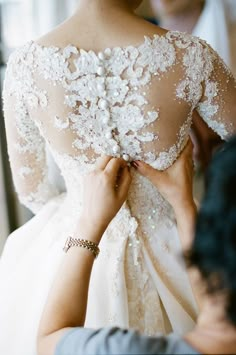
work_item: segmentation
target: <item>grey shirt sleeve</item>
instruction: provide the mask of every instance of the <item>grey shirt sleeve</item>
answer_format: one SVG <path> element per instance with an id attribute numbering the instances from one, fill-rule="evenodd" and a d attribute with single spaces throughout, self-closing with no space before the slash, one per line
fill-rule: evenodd
<path id="1" fill-rule="evenodd" d="M 124 355 L 131 354 L 135 355 L 152 354 L 199 354 L 198 352 L 176 335 L 172 334 L 168 336 L 151 337 L 140 335 L 137 331 L 131 330 L 125 330 L 117 328 L 107 328 L 95 330 L 84 328 L 76 328 L 65 334 L 65 335 L 58 344 L 56 350 L 55 355 Z"/>

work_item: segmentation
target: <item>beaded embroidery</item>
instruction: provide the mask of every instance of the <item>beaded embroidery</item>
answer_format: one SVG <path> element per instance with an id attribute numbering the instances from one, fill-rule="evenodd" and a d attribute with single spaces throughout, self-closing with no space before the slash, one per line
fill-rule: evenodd
<path id="1" fill-rule="evenodd" d="M 126 161 L 143 160 L 161 170 L 168 168 L 177 158 L 187 141 L 192 121 L 192 113 L 195 108 L 209 126 L 224 138 L 234 131 L 233 123 L 224 121 L 224 102 L 220 88 L 220 83 L 214 75 L 215 64 L 219 65 L 220 59 L 206 43 L 189 35 L 176 32 L 169 32 L 164 36 L 146 37 L 140 46 L 128 46 L 124 48 L 108 48 L 101 52 L 86 51 L 70 45 L 63 49 L 52 46 L 44 47 L 32 42 L 17 50 L 9 60 L 4 87 L 4 102 L 10 159 L 16 188 L 21 201 L 35 213 L 58 192 L 49 181 L 44 142 L 48 144 L 65 180 L 67 189 L 66 205 L 70 215 L 76 217 L 82 194 L 82 176 L 92 169 L 96 158 L 102 154 L 123 157 Z M 158 293 L 152 289 L 152 281 L 146 268 L 141 245 L 153 243 L 165 254 L 171 255 L 172 244 L 163 234 L 155 241 L 156 231 L 164 226 L 171 229 L 175 222 L 169 205 L 148 181 L 133 171 L 133 180 L 127 202 L 113 222 L 116 229 L 110 236 L 114 239 L 119 238 L 122 245 L 126 243 L 126 279 L 129 284 L 127 290 L 130 309 L 130 325 L 137 325 L 149 334 L 165 330 Z M 114 300 L 119 288 L 117 284 L 117 273 L 124 265 L 124 256 L 117 255 L 111 273 L 111 290 Z M 221 65 L 222 80 L 228 83 L 232 78 L 227 68 Z M 114 257 L 115 250 L 105 249 L 101 256 L 105 258 Z M 111 311 L 110 318 L 114 323 L 118 315 Z M 151 311 L 146 303 L 154 304 Z M 135 278 L 137 286 L 133 287 L 132 282 Z M 105 238 L 109 240 L 109 230 Z M 157 317 L 152 317 L 153 311 Z M 160 95 L 164 92 L 164 98 Z"/>
<path id="2" fill-rule="evenodd" d="M 64 90 L 64 105 L 68 110 L 66 116 L 54 115 L 53 124 L 56 132 L 73 132 L 72 148 L 76 159 L 81 158 L 86 150 L 90 151 L 90 163 L 100 154 L 120 156 L 127 160 L 141 159 L 162 170 L 171 165 L 185 145 L 191 123 L 191 114 L 195 107 L 210 126 L 224 138 L 229 133 L 224 123 L 215 119 L 219 105 L 214 101 L 218 93 L 218 86 L 211 76 L 217 56 L 204 42 L 189 35 L 176 32 L 169 32 L 164 36 L 153 35 L 153 38 L 146 37 L 140 47 L 128 46 L 124 48 L 108 48 L 102 52 L 85 51 L 70 45 L 63 49 L 55 47 L 42 47 L 32 41 L 12 54 L 8 64 L 4 89 L 5 108 L 10 97 L 14 100 L 15 124 L 19 138 L 15 143 L 15 149 L 20 154 L 34 154 L 36 160 L 41 166 L 40 180 L 37 189 L 42 191 L 43 184 L 48 194 L 51 186 L 47 179 L 43 137 L 47 140 L 47 135 L 40 120 L 35 120 L 29 115 L 39 108 L 45 111 L 50 105 L 50 92 L 37 82 L 41 78 Z M 183 80 L 176 83 L 176 98 L 190 105 L 188 118 L 181 125 L 175 141 L 167 148 L 160 147 L 159 138 L 160 132 L 153 128 L 162 117 L 159 107 L 150 104 L 147 95 L 148 86 L 155 84 L 155 78 L 162 79 L 166 73 L 176 66 L 180 61 L 177 51 L 183 51 L 181 67 L 185 70 Z M 33 198 L 41 200 L 37 211 L 44 202 L 36 190 L 29 193 L 29 207 Z M 22 168 L 18 176 L 23 179 L 30 175 L 30 171 L 22 173 Z M 204 93 L 205 101 L 199 102 Z M 34 172 L 31 166 L 24 165 L 25 169 L 30 168 Z M 23 199 L 27 205 L 27 195 Z M 146 148 L 150 144 L 151 151 Z M 205 92 L 202 91 L 205 84 Z"/>
<path id="3" fill-rule="evenodd" d="M 41 200 L 37 209 L 53 195 L 49 194 L 51 186 L 47 179 L 47 169 L 44 148 L 44 139 L 49 141 L 42 121 L 33 119 L 34 111 L 40 108 L 44 112 L 51 104 L 49 90 L 39 84 L 40 78 L 62 89 L 64 93 L 64 105 L 68 111 L 66 115 L 53 115 L 54 132 L 73 132 L 72 150 L 73 154 L 66 154 L 82 161 L 85 150 L 90 150 L 90 160 L 91 164 L 97 156 L 102 154 L 120 156 L 127 160 L 141 159 L 161 170 L 171 165 L 185 145 L 191 124 L 191 112 L 196 108 L 207 124 L 224 138 L 230 132 L 223 121 L 215 120 L 219 107 L 216 98 L 218 94 L 218 83 L 211 79 L 215 61 L 219 58 L 203 41 L 189 35 L 176 32 L 169 32 L 164 36 L 153 35 L 153 38 L 146 37 L 140 47 L 128 46 L 124 48 L 108 48 L 98 53 L 82 50 L 70 45 L 63 49 L 55 47 L 42 47 L 32 41 L 12 54 L 8 64 L 4 89 L 5 108 L 13 103 L 16 130 L 19 137 L 14 146 L 20 155 L 33 155 L 41 169 L 39 176 L 38 190 L 42 191 L 44 184 L 46 192 L 43 200 L 36 190 L 29 193 L 29 207 L 33 198 Z M 149 104 L 147 92 L 150 85 L 155 85 L 155 78 L 162 80 L 167 72 L 180 63 L 179 51 L 183 52 L 181 56 L 181 67 L 184 72 L 184 79 L 176 83 L 176 99 L 190 104 L 188 117 L 179 127 L 176 140 L 164 148 L 159 141 L 160 132 L 155 129 L 163 114 L 158 106 Z M 24 164 L 24 169 L 19 172 L 20 179 L 25 179 L 35 172 L 31 165 Z M 23 202 L 27 204 L 27 197 L 24 193 Z M 59 153 L 52 145 L 52 151 Z M 226 75 L 230 75 L 225 67 Z M 199 100 L 204 96 L 205 100 Z"/>

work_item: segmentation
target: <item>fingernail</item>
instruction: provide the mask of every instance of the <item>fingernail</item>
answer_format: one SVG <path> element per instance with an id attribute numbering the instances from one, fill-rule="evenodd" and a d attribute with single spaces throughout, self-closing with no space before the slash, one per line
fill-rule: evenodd
<path id="1" fill-rule="evenodd" d="M 132 165 L 134 168 L 138 168 L 139 167 L 138 163 L 134 161 L 133 163 L 132 161 Z"/>

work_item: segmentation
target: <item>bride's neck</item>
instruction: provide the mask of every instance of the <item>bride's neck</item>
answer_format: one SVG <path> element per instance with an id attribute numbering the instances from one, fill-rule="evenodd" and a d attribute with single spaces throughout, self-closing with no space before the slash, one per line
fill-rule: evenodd
<path id="1" fill-rule="evenodd" d="M 100 12 L 106 13 L 111 11 L 114 10 L 119 10 L 128 12 L 132 12 L 133 11 L 132 6 L 131 7 L 129 1 L 125 0 L 79 0 L 78 3 L 78 10 Z"/>
<path id="2" fill-rule="evenodd" d="M 131 18 L 135 17 L 133 5 L 136 1 L 120 0 L 79 0 L 77 9 L 73 16 L 73 20 L 77 23 L 84 24 L 88 28 L 92 23 L 92 26 L 102 29 L 116 26 L 120 27 L 122 23 L 123 27 L 125 22 L 130 22 Z"/>

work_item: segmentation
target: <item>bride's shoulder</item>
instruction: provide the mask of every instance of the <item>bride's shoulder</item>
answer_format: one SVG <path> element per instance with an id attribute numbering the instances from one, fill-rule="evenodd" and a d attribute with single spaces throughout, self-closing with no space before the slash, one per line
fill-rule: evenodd
<path id="1" fill-rule="evenodd" d="M 32 71 L 34 67 L 37 56 L 39 54 L 43 51 L 44 47 L 48 45 L 50 52 L 54 52 L 58 50 L 57 46 L 53 46 L 53 42 L 54 30 L 47 34 L 35 40 L 31 40 L 27 42 L 21 46 L 15 49 L 9 56 L 7 63 L 7 71 L 6 75 L 9 75 L 9 72 L 13 71 L 17 71 L 20 76 L 25 70 Z"/>
<path id="2" fill-rule="evenodd" d="M 187 66 L 189 65 L 195 67 L 203 65 L 204 63 L 208 63 L 210 67 L 216 60 L 220 60 L 219 56 L 208 43 L 200 38 L 195 36 L 188 33 L 175 31 L 168 31 L 165 36 L 166 40 L 175 47 L 175 51 L 177 56 L 182 59 L 184 65 Z"/>
<path id="3" fill-rule="evenodd" d="M 171 42 L 177 47 L 180 49 L 185 49 L 191 47 L 198 47 L 203 49 L 203 48 L 207 49 L 211 49 L 210 45 L 205 41 L 200 38 L 193 35 L 185 32 L 173 31 L 167 31 L 166 34 L 166 38 Z"/>
<path id="4" fill-rule="evenodd" d="M 25 44 L 17 48 L 10 54 L 7 62 L 7 66 L 6 75 L 8 74 L 9 76 L 9 72 L 13 72 L 13 75 L 17 75 L 21 73 L 23 74 L 23 65 L 24 67 L 31 64 L 32 64 L 32 57 L 33 45 L 33 41 L 30 41 Z"/>
<path id="5" fill-rule="evenodd" d="M 48 32 L 42 36 L 34 40 L 34 43 L 37 45 L 44 47 L 48 47 L 52 46 L 61 47 L 66 46 L 67 42 L 67 35 L 65 35 L 66 31 L 67 30 L 64 30 L 62 25 L 59 25 L 59 26 Z"/>

